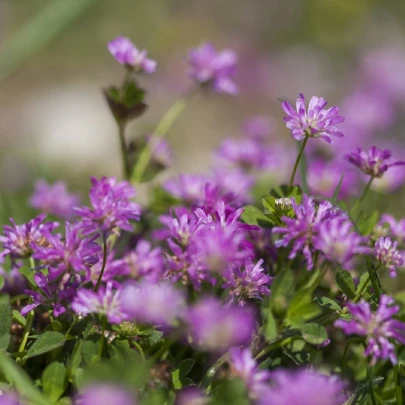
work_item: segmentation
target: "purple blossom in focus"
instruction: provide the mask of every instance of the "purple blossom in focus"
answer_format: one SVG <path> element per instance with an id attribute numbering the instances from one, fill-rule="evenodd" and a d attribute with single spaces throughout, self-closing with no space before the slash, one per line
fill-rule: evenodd
<path id="1" fill-rule="evenodd" d="M 26 223 L 21 225 L 16 225 L 13 219 L 9 218 L 13 225 L 13 227 L 6 225 L 4 227 L 4 235 L 0 235 L 0 240 L 3 244 L 3 251 L 0 256 L 2 258 L 9 256 L 14 259 L 27 258 L 33 254 L 35 246 L 46 246 L 48 243 L 44 235 L 46 231 L 51 232 L 60 225 L 55 222 L 50 222 L 42 223 L 46 216 L 47 215 L 42 214 Z"/>
<path id="2" fill-rule="evenodd" d="M 345 384 L 336 377 L 329 377 L 304 370 L 298 371 L 281 370 L 271 373 L 271 378 L 272 384 L 266 391 L 265 395 L 260 398 L 257 405 L 291 405 L 295 404 L 304 405 L 342 405 L 345 399 L 344 390 Z"/>
<path id="3" fill-rule="evenodd" d="M 339 264 L 345 269 L 351 269 L 354 256 L 369 254 L 372 252 L 370 248 L 366 246 L 368 239 L 359 235 L 353 231 L 351 222 L 347 221 L 343 222 L 339 219 L 335 219 L 323 222 L 319 227 L 319 231 L 313 241 L 314 247 L 323 253 L 326 258 L 331 261 Z"/>
<path id="4" fill-rule="evenodd" d="M 389 168 L 394 166 L 405 165 L 405 161 L 393 161 L 391 158 L 391 151 L 384 149 L 385 150 L 380 149 L 373 145 L 367 152 L 359 148 L 358 147 L 356 151 L 349 154 L 346 154 L 344 158 L 350 163 L 358 167 L 361 171 L 367 175 L 374 177 L 380 178 Z"/>
<path id="5" fill-rule="evenodd" d="M 389 269 L 390 275 L 392 277 L 397 277 L 396 268 L 403 266 L 405 262 L 404 258 L 397 249 L 398 243 L 393 241 L 388 237 L 381 237 L 375 242 L 374 252 L 375 258 L 383 265 Z"/>
<path id="6" fill-rule="evenodd" d="M 218 93 L 222 93 L 234 95 L 238 94 L 238 88 L 231 78 L 235 74 L 237 61 L 237 55 L 231 50 L 226 49 L 222 51 L 218 52 L 211 43 L 204 43 L 198 48 L 191 50 L 187 56 L 187 60 L 189 64 L 189 77 L 195 80 L 197 83 L 208 86 Z"/>
<path id="7" fill-rule="evenodd" d="M 30 199 L 30 205 L 35 208 L 46 214 L 52 214 L 67 219 L 71 219 L 75 214 L 73 207 L 77 206 L 80 202 L 78 195 L 70 193 L 67 190 L 66 184 L 63 182 L 55 182 L 52 186 L 43 180 L 39 180 L 35 186 L 35 190 Z"/>
<path id="8" fill-rule="evenodd" d="M 136 405 L 137 403 L 133 396 L 129 391 L 124 388 L 117 385 L 103 384 L 104 385 L 92 385 L 87 387 L 77 396 L 73 405 Z"/>
<path id="9" fill-rule="evenodd" d="M 258 365 L 254 359 L 250 350 L 249 349 L 231 348 L 229 351 L 230 357 L 231 375 L 234 377 L 238 377 L 242 379 L 249 393 L 250 399 L 254 400 L 259 399 L 268 388 L 268 384 L 271 373 L 266 370 L 260 370 Z"/>
<path id="10" fill-rule="evenodd" d="M 244 265 L 234 266 L 230 267 L 223 275 L 224 281 L 223 288 L 228 290 L 231 298 L 242 306 L 246 303 L 247 300 L 256 299 L 263 299 L 263 297 L 270 294 L 269 286 L 271 282 L 271 277 L 267 274 L 262 266 L 264 260 L 259 260 L 255 265 L 250 258 L 246 260 Z"/>
<path id="11" fill-rule="evenodd" d="M 108 50 L 119 63 L 125 65 L 130 68 L 138 72 L 150 73 L 154 73 L 156 69 L 157 65 L 156 61 L 151 59 L 147 58 L 147 51 L 145 50 L 139 51 L 136 47 L 128 38 L 120 36 L 115 38 L 115 39 L 108 43 Z"/>
<path id="12" fill-rule="evenodd" d="M 165 328 L 174 326 L 178 320 L 184 316 L 186 305 L 184 293 L 172 284 L 168 282 L 157 284 L 150 282 L 147 280 L 143 280 L 137 283 L 129 282 L 123 286 L 120 297 L 121 301 L 122 311 L 127 315 L 128 319 L 137 322 L 143 322 Z"/>
<path id="13" fill-rule="evenodd" d="M 77 291 L 77 294 L 72 303 L 71 308 L 78 314 L 85 315 L 92 314 L 105 315 L 110 323 L 115 324 L 119 324 L 126 318 L 121 309 L 120 292 L 119 290 L 113 292 L 113 286 L 111 282 L 107 282 L 106 287 L 100 287 L 98 291 L 94 292 L 93 290 L 82 288 Z"/>
<path id="14" fill-rule="evenodd" d="M 77 227 L 82 230 L 84 235 L 101 232 L 105 238 L 111 233 L 119 234 L 119 230 L 131 231 L 134 229 L 128 220 L 140 220 L 141 209 L 139 205 L 130 201 L 135 195 L 135 190 L 128 182 L 124 181 L 117 182 L 115 178 L 111 178 L 103 177 L 99 180 L 91 177 L 92 186 L 90 192 L 90 200 L 92 208 L 84 207 L 74 209 L 82 217 Z"/>
<path id="15" fill-rule="evenodd" d="M 52 306 L 54 316 L 57 317 L 66 312 L 73 298 L 76 294 L 78 283 L 70 280 L 70 276 L 68 274 L 64 275 L 58 283 L 54 282 L 40 272 L 37 272 L 34 276 L 34 280 L 40 291 L 25 290 L 25 293 L 32 298 L 33 303 L 26 306 L 21 310 L 21 314 L 24 315 L 35 308 L 41 305 L 45 305 Z"/>
<path id="16" fill-rule="evenodd" d="M 352 317 L 351 321 L 341 320 L 335 321 L 335 326 L 342 328 L 345 334 L 364 336 L 367 341 L 367 347 L 364 354 L 371 357 L 371 364 L 373 365 L 379 360 L 390 360 L 393 365 L 397 364 L 397 360 L 394 345 L 388 340 L 392 338 L 401 344 L 405 344 L 405 323 L 398 321 L 392 317 L 400 311 L 400 307 L 394 304 L 394 300 L 390 297 L 382 294 L 377 312 L 373 313 L 369 303 L 363 300 L 357 304 L 349 303 L 348 307 Z"/>
<path id="17" fill-rule="evenodd" d="M 302 203 L 298 205 L 292 198 L 292 204 L 295 214 L 295 218 L 283 217 L 281 218 L 286 227 L 273 227 L 273 233 L 281 234 L 283 237 L 275 242 L 275 247 L 288 247 L 291 242 L 292 248 L 288 259 L 294 259 L 298 253 L 302 252 L 306 261 L 308 270 L 312 270 L 314 265 L 313 256 L 315 249 L 313 245 L 318 234 L 321 224 L 332 219 L 339 221 L 342 223 L 347 220 L 347 215 L 327 201 L 323 201 L 317 206 L 311 197 L 303 195 Z"/>
<path id="18" fill-rule="evenodd" d="M 335 125 L 343 122 L 344 118 L 339 115 L 339 107 L 333 107 L 329 109 L 325 109 L 327 102 L 321 97 L 313 96 L 309 102 L 308 111 L 305 105 L 305 99 L 303 94 L 300 94 L 296 102 L 296 112 L 291 104 L 287 101 L 282 102 L 282 107 L 287 115 L 284 119 L 286 125 L 291 131 L 293 137 L 297 140 L 301 140 L 307 137 L 312 137 L 316 138 L 320 137 L 329 143 L 332 143 L 331 136 L 341 138 L 344 134 L 336 129 Z"/>
<path id="19" fill-rule="evenodd" d="M 192 344 L 202 350 L 217 353 L 222 353 L 235 346 L 245 345 L 251 340 L 255 327 L 255 319 L 252 311 L 249 307 L 229 306 L 224 306 L 220 302 L 213 298 L 206 298 L 201 300 L 188 310 L 186 319 Z"/>

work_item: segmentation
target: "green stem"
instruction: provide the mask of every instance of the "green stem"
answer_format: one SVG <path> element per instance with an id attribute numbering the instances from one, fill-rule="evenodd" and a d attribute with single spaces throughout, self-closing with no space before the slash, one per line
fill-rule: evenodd
<path id="1" fill-rule="evenodd" d="M 403 402 L 402 389 L 401 380 L 400 382 L 399 365 L 397 364 L 393 366 L 394 379 L 395 385 L 395 389 L 397 402 L 398 404 L 402 404 Z M 395 343 L 391 341 L 392 344 L 396 344 Z M 398 354 L 396 353 L 395 353 L 396 355 Z"/>
<path id="2" fill-rule="evenodd" d="M 372 404 L 375 405 L 377 405 L 375 397 L 373 382 L 372 377 L 371 370 L 370 366 L 367 366 L 367 372 L 369 384 L 369 388 L 370 394 L 372 400 Z"/>
<path id="3" fill-rule="evenodd" d="M 99 342 L 99 345 L 98 356 L 101 360 L 104 349 L 104 346 L 106 338 L 105 339 L 106 322 L 106 318 L 107 317 L 103 316 L 102 323 L 102 331 Z"/>
<path id="4" fill-rule="evenodd" d="M 290 190 L 293 186 L 294 180 L 299 163 L 303 154 L 304 150 L 309 138 L 310 137 L 306 136 L 302 144 L 301 149 L 300 149 L 296 160 L 294 166 L 291 176 L 289 184 L 289 188 Z"/>
<path id="5" fill-rule="evenodd" d="M 162 138 L 165 136 L 173 124 L 180 115 L 185 109 L 190 101 L 197 93 L 198 88 L 189 92 L 184 96 L 174 103 L 164 115 L 158 124 L 153 134 L 154 136 Z M 154 152 L 150 144 L 147 144 L 141 153 L 135 166 L 133 172 L 132 178 L 135 183 L 140 183 L 143 177 L 145 171 Z"/>
<path id="6" fill-rule="evenodd" d="M 121 151 L 122 160 L 123 166 L 123 170 L 124 176 L 126 180 L 129 180 L 131 175 L 131 171 L 129 162 L 128 157 L 128 152 L 126 144 L 125 135 L 125 123 L 119 121 L 118 125 L 118 129 Z"/>
<path id="7" fill-rule="evenodd" d="M 139 352 L 143 362 L 144 364 L 146 361 L 143 349 L 142 348 L 139 343 L 138 343 L 133 339 L 129 339 L 129 343 L 136 347 Z"/>
<path id="8" fill-rule="evenodd" d="M 381 296 L 383 293 L 381 288 L 379 278 L 378 280 L 377 269 L 379 268 L 375 268 L 373 264 L 368 260 L 367 261 L 367 269 L 372 286 L 375 294 L 379 302 Z"/>
<path id="9" fill-rule="evenodd" d="M 30 334 L 34 318 L 34 310 L 31 310 L 28 314 L 26 324 L 24 330 L 23 339 L 20 345 L 18 350 L 16 362 L 22 364 L 20 365 L 25 365 L 25 361 L 23 358 L 25 352 L 25 348 L 28 341 L 29 334 Z M 30 303 L 32 302 L 30 299 Z"/>
<path id="10" fill-rule="evenodd" d="M 107 258 L 107 242 L 106 237 L 103 236 L 103 261 L 102 266 L 95 288 L 95 292 L 97 292 L 99 287 L 102 280 L 103 275 L 105 270 Z"/>
<path id="11" fill-rule="evenodd" d="M 374 179 L 374 176 L 372 176 L 368 182 L 359 200 L 359 203 L 361 203 L 367 194 Z"/>
<path id="12" fill-rule="evenodd" d="M 362 297 L 370 281 L 370 274 L 364 283 L 362 287 L 353 300 L 353 303 L 357 303 Z"/>

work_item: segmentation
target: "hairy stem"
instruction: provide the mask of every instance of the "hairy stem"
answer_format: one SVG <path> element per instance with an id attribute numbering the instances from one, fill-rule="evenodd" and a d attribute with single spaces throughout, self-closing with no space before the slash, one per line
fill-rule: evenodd
<path id="1" fill-rule="evenodd" d="M 299 163 L 301 159 L 305 148 L 309 138 L 310 137 L 306 136 L 302 144 L 301 149 L 300 149 L 296 160 L 294 166 L 291 176 L 289 184 L 289 188 L 290 190 L 293 186 L 294 181 L 297 169 L 298 169 Z"/>

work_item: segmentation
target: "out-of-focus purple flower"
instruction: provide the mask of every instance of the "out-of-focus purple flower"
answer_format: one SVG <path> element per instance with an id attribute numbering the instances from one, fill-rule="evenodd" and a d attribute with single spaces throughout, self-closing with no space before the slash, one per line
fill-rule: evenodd
<path id="1" fill-rule="evenodd" d="M 186 174 L 184 173 L 175 178 L 170 179 L 164 183 L 163 188 L 168 192 L 179 199 L 183 200 L 187 203 L 201 203 L 205 194 L 205 186 L 209 181 L 209 177 L 205 175 L 199 174 Z"/>
<path id="2" fill-rule="evenodd" d="M 152 281 L 158 281 L 163 276 L 164 269 L 163 253 L 161 247 L 153 248 L 150 242 L 146 240 L 140 240 L 137 244 L 135 250 L 127 254 L 121 259 L 116 261 L 114 265 L 117 266 L 121 266 L 121 274 L 130 276 L 132 279 L 146 278 Z"/>
<path id="3" fill-rule="evenodd" d="M 37 272 L 34 276 L 34 280 L 37 286 L 41 291 L 41 292 L 29 290 L 25 290 L 25 293 L 31 297 L 33 301 L 33 303 L 26 306 L 21 310 L 21 314 L 24 315 L 35 308 L 41 305 L 48 305 L 52 306 L 54 316 L 57 317 L 63 314 L 67 309 L 72 301 L 73 298 L 76 294 L 78 283 L 70 280 L 70 275 L 66 274 L 58 283 L 53 282 L 43 274 L 41 272 Z"/>
<path id="4" fill-rule="evenodd" d="M 136 405 L 137 402 L 132 394 L 126 389 L 122 387 L 117 385 L 106 384 L 100 385 L 92 385 L 87 387 L 77 396 L 75 400 L 74 405 L 112 405 L 110 404 L 119 405 Z"/>
<path id="5" fill-rule="evenodd" d="M 383 193 L 390 193 L 402 187 L 405 183 L 405 169 L 401 166 L 394 166 L 389 168 L 391 169 L 386 171 L 383 176 L 379 178 L 375 178 L 371 185 L 371 189 Z"/>
<path id="6" fill-rule="evenodd" d="M 143 322 L 155 325 L 165 328 L 174 326 L 179 319 L 185 314 L 186 304 L 184 293 L 172 284 L 168 282 L 157 284 L 150 282 L 147 280 L 143 280 L 137 283 L 130 282 L 123 286 L 121 293 L 121 299 L 122 311 L 127 315 L 129 319 L 138 322 Z"/>
<path id="7" fill-rule="evenodd" d="M 386 149 L 383 150 L 376 147 L 377 146 L 372 146 L 367 152 L 359 148 L 358 147 L 356 151 L 349 154 L 346 154 L 344 158 L 350 163 L 354 165 L 359 168 L 362 172 L 370 176 L 380 178 L 389 168 L 394 166 L 405 165 L 405 161 L 393 161 L 391 158 L 391 151 Z"/>
<path id="8" fill-rule="evenodd" d="M 145 50 L 140 51 L 136 47 L 128 38 L 120 36 L 108 43 L 108 50 L 119 63 L 125 65 L 129 68 L 133 69 L 138 72 L 150 73 L 154 73 L 156 69 L 157 65 L 156 61 L 147 58 L 147 51 Z"/>
<path id="9" fill-rule="evenodd" d="M 257 141 L 263 141 L 275 130 L 276 126 L 275 122 L 271 119 L 267 117 L 263 116 L 256 116 L 246 120 L 243 124 L 243 129 L 245 133 L 248 137 L 253 139 Z"/>
<path id="10" fill-rule="evenodd" d="M 101 232 L 105 238 L 111 233 L 119 234 L 119 230 L 131 231 L 134 229 L 128 220 L 140 220 L 141 209 L 139 205 L 129 200 L 135 196 L 135 190 L 128 182 L 124 181 L 117 182 L 115 178 L 111 178 L 103 177 L 99 180 L 91 177 L 92 186 L 90 192 L 90 201 L 93 208 L 83 207 L 74 209 L 82 218 L 78 225 L 85 235 Z"/>
<path id="11" fill-rule="evenodd" d="M 48 230 L 43 232 L 47 242 L 46 246 L 34 245 L 35 252 L 32 256 L 36 259 L 41 260 L 50 267 L 49 273 L 52 278 L 56 278 L 62 273 L 72 271 L 76 272 L 83 271 L 89 274 L 91 266 L 99 261 L 99 254 L 101 251 L 101 247 L 93 241 L 99 236 L 85 237 L 81 236 L 77 227 L 66 222 L 66 229 L 65 238 L 63 239 L 58 235 L 54 235 Z"/>
<path id="12" fill-rule="evenodd" d="M 292 242 L 292 248 L 288 258 L 292 259 L 295 258 L 297 254 L 302 252 L 306 260 L 308 270 L 312 270 L 314 264 L 312 255 L 315 249 L 313 245 L 314 239 L 318 234 L 320 226 L 324 221 L 328 221 L 334 219 L 342 223 L 347 220 L 347 215 L 327 201 L 323 201 L 317 207 L 311 196 L 303 195 L 302 203 L 297 205 L 294 199 L 292 199 L 292 204 L 295 214 L 295 218 L 282 217 L 282 221 L 285 223 L 286 227 L 277 227 L 273 228 L 273 233 L 279 233 L 283 237 L 275 242 L 275 247 L 287 247 Z"/>
<path id="13" fill-rule="evenodd" d="M 201 46 L 190 51 L 187 58 L 190 68 L 189 73 L 189 77 L 193 79 L 200 84 L 210 86 L 216 93 L 224 93 L 234 95 L 238 93 L 238 88 L 232 79 L 232 77 L 236 71 L 237 57 L 235 53 L 231 50 L 226 49 L 222 51 L 218 52 L 211 43 L 204 43 Z"/>
<path id="14" fill-rule="evenodd" d="M 398 243 L 393 241 L 388 237 L 381 237 L 375 242 L 374 254 L 376 258 L 380 263 L 388 268 L 390 273 L 390 277 L 397 277 L 396 268 L 403 266 L 405 262 L 404 258 L 397 249 Z"/>
<path id="15" fill-rule="evenodd" d="M 169 144 L 167 140 L 155 135 L 151 134 L 146 136 L 146 140 L 149 147 L 151 151 L 151 161 L 156 164 L 164 168 L 170 167 L 172 163 L 172 152 L 170 148 Z"/>
<path id="16" fill-rule="evenodd" d="M 65 183 L 60 181 L 51 185 L 42 180 L 40 180 L 36 183 L 34 192 L 29 201 L 31 206 L 46 214 L 51 214 L 68 219 L 71 219 L 75 214 L 73 208 L 80 203 L 80 199 L 78 195 L 68 192 Z"/>
<path id="17" fill-rule="evenodd" d="M 209 405 L 209 398 L 204 396 L 203 392 L 196 386 L 191 386 L 183 389 L 178 392 L 176 396 L 175 405 Z"/>
<path id="18" fill-rule="evenodd" d="M 309 102 L 308 111 L 306 107 L 304 95 L 301 93 L 297 99 L 296 104 L 296 112 L 291 104 L 287 101 L 282 102 L 282 107 L 287 115 L 284 119 L 286 125 L 291 131 L 293 137 L 297 140 L 301 140 L 307 137 L 321 138 L 332 144 L 331 136 L 341 138 L 344 134 L 336 129 L 335 125 L 344 121 L 343 117 L 339 115 L 339 107 L 333 107 L 329 109 L 325 109 L 327 102 L 321 97 L 313 96 Z"/>
<path id="19" fill-rule="evenodd" d="M 405 241 L 405 219 L 396 220 L 392 215 L 388 214 L 382 214 L 380 224 L 382 227 L 385 223 L 389 225 L 389 229 L 391 233 L 396 239 L 399 243 L 404 243 Z"/>
<path id="20" fill-rule="evenodd" d="M 27 286 L 27 279 L 19 271 L 18 267 L 13 267 L 11 270 L 7 271 L 0 267 L 0 276 L 4 278 L 4 286 L 0 289 L 0 293 L 5 293 L 11 296 L 18 295 L 23 293 Z"/>
<path id="21" fill-rule="evenodd" d="M 379 307 L 375 313 L 373 313 L 369 303 L 363 300 L 357 304 L 349 303 L 348 307 L 352 317 L 351 321 L 341 320 L 335 321 L 335 326 L 342 328 L 345 334 L 349 335 L 353 334 L 363 336 L 367 339 L 367 347 L 365 351 L 365 355 L 370 356 L 372 366 L 380 359 L 385 360 L 389 359 L 394 366 L 397 362 L 394 345 L 389 340 L 391 337 L 400 343 L 405 345 L 405 323 L 398 321 L 392 317 L 399 312 L 399 306 L 393 305 L 394 301 L 390 296 L 382 295 L 380 299 Z"/>
<path id="22" fill-rule="evenodd" d="M 22 401 L 21 403 L 18 396 L 17 393 L 10 391 L 6 391 L 4 392 L 0 390 L 0 404 L 3 405 L 23 405 Z"/>
<path id="23" fill-rule="evenodd" d="M 17 225 L 11 217 L 10 220 L 13 225 L 13 227 L 6 225 L 4 227 L 4 235 L 0 235 L 0 240 L 3 244 L 4 249 L 0 256 L 2 259 L 6 256 L 11 256 L 12 259 L 26 258 L 32 255 L 34 251 L 34 246 L 44 246 L 48 243 L 44 235 L 45 230 L 51 232 L 60 225 L 55 222 L 50 222 L 42 223 L 46 216 L 47 215 L 42 214 L 26 223 L 27 224 Z"/>
<path id="24" fill-rule="evenodd" d="M 341 405 L 345 399 L 344 390 L 345 386 L 343 382 L 334 376 L 330 377 L 304 370 L 296 371 L 280 370 L 275 372 L 271 373 L 272 385 L 266 390 L 266 394 L 259 399 L 258 405 L 290 405 L 294 404 L 305 405 Z"/>
<path id="25" fill-rule="evenodd" d="M 270 372 L 265 370 L 260 370 L 249 349 L 233 348 L 229 350 L 231 370 L 231 375 L 242 379 L 249 393 L 250 400 L 258 400 L 268 388 L 268 383 L 270 376 Z"/>
<path id="26" fill-rule="evenodd" d="M 126 318 L 121 309 L 120 294 L 120 290 L 113 291 L 113 287 L 112 282 L 107 282 L 106 288 L 102 287 L 96 292 L 88 289 L 82 288 L 77 291 L 77 294 L 72 303 L 71 307 L 76 313 L 84 315 L 93 314 L 105 315 L 110 323 L 117 324 L 121 322 Z"/>
<path id="27" fill-rule="evenodd" d="M 265 273 L 265 270 L 262 266 L 264 260 L 259 260 L 255 265 L 249 257 L 243 266 L 231 266 L 224 274 L 224 283 L 222 287 L 228 290 L 231 298 L 242 306 L 246 303 L 247 300 L 256 299 L 261 299 L 270 294 L 269 286 L 271 282 L 271 277 Z"/>
<path id="28" fill-rule="evenodd" d="M 326 258 L 333 262 L 339 263 L 344 269 L 352 269 L 352 261 L 355 255 L 362 255 L 372 253 L 371 249 L 365 245 L 368 242 L 367 238 L 360 236 L 352 230 L 352 223 L 349 221 L 342 222 L 339 218 L 334 220 L 326 221 L 319 226 L 319 231 L 313 241 L 314 247 L 323 253 Z"/>
<path id="29" fill-rule="evenodd" d="M 343 174 L 344 174 L 338 197 L 342 198 L 346 197 L 354 192 L 359 181 L 359 177 L 356 171 L 344 169 L 342 164 L 337 160 L 327 162 L 327 161 L 319 159 L 311 159 L 308 166 L 307 179 L 308 185 L 312 194 L 330 198 L 332 197 L 338 185 Z"/>
<path id="30" fill-rule="evenodd" d="M 200 301 L 190 308 L 186 318 L 191 339 L 192 344 L 202 350 L 217 353 L 222 353 L 235 346 L 240 346 L 246 344 L 251 340 L 255 327 L 255 321 L 253 313 L 250 308 L 237 306 L 224 306 L 220 302 L 213 298 L 205 298 Z"/>

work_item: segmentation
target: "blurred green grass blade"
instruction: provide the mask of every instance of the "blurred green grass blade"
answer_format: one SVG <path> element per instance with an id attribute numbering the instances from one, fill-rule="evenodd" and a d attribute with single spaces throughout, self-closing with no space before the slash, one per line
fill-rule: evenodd
<path id="1" fill-rule="evenodd" d="M 58 34 L 83 13 L 86 9 L 98 0 L 50 0 L 46 6 L 29 22 L 7 42 L 0 50 L 0 82 L 4 80 L 14 72 L 21 64 L 47 44 Z"/>

